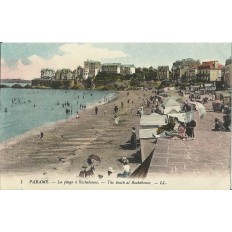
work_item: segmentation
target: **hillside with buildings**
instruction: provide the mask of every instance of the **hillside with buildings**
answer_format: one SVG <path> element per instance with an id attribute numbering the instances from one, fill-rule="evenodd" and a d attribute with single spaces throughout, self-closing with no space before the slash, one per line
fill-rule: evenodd
<path id="1" fill-rule="evenodd" d="M 164 83 L 173 86 L 183 85 L 187 86 L 190 85 L 210 83 L 218 88 L 231 88 L 232 70 L 232 55 L 228 60 L 227 58 L 225 65 L 221 64 L 218 60 L 202 61 L 190 58 L 174 61 L 172 67 L 165 65 L 156 67 L 158 68 L 148 67 L 150 68 L 142 67 L 136 68 L 134 64 L 108 63 L 102 63 L 99 61 L 89 60 L 85 61 L 83 67 L 79 66 L 74 70 L 65 68 L 57 70 L 55 70 L 48 68 L 42 69 L 40 77 L 32 80 L 32 86 L 37 88 L 42 87 L 56 88 L 91 89 L 108 89 L 121 90 L 142 87 L 162 87 L 162 83 Z"/>

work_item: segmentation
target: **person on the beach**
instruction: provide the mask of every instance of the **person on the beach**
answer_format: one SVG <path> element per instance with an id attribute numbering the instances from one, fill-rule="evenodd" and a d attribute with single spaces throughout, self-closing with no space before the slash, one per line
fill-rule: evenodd
<path id="1" fill-rule="evenodd" d="M 178 122 L 178 120 L 173 118 L 170 118 L 168 122 L 168 124 L 161 126 L 157 129 L 157 134 L 161 134 L 163 131 L 168 132 L 169 132 L 173 131 L 175 127 Z"/>
<path id="2" fill-rule="evenodd" d="M 187 139 L 186 138 L 186 127 L 184 123 L 182 122 L 180 122 L 180 124 L 178 128 L 178 136 L 177 137 L 183 140 Z M 174 136 L 173 138 L 175 138 Z"/>
<path id="3" fill-rule="evenodd" d="M 121 102 L 121 108 L 123 108 L 123 102 Z"/>
<path id="4" fill-rule="evenodd" d="M 214 130 L 217 131 L 225 131 L 226 130 L 223 124 L 220 120 L 216 118 L 215 121 L 215 126 Z"/>
<path id="5" fill-rule="evenodd" d="M 190 126 L 191 132 L 190 137 L 193 139 L 195 139 L 194 129 L 196 126 L 196 122 L 197 121 L 193 120 L 190 122 Z"/>
<path id="6" fill-rule="evenodd" d="M 44 135 L 42 131 L 40 134 L 40 138 L 42 141 L 42 139 Z"/>
<path id="7" fill-rule="evenodd" d="M 175 139 L 179 139 L 177 138 L 184 140 L 188 139 L 187 138 L 186 131 L 186 127 L 184 123 L 182 122 L 178 122 L 180 123 L 178 127 L 178 131 L 176 133 L 174 130 L 168 131 L 164 130 L 159 134 L 158 135 L 153 133 L 152 134 L 153 137 L 157 139 L 157 138 L 167 136 L 174 140 Z"/>
<path id="8" fill-rule="evenodd" d="M 117 114 L 115 114 L 114 118 L 116 126 L 117 125 L 119 124 L 119 118 Z"/>
<path id="9" fill-rule="evenodd" d="M 115 105 L 114 110 L 115 114 L 118 113 L 118 107 L 119 106 Z"/>
<path id="10" fill-rule="evenodd" d="M 230 107 L 225 107 L 224 113 L 226 114 L 223 116 L 223 124 L 226 130 L 226 131 L 230 131 L 231 121 L 231 111 Z"/>
<path id="11" fill-rule="evenodd" d="M 192 137 L 192 132 L 190 124 L 190 122 L 189 122 L 187 123 L 186 124 L 186 134 L 188 138 L 188 139 Z"/>
<path id="12" fill-rule="evenodd" d="M 95 109 L 95 113 L 97 116 L 98 112 L 98 107 L 96 105 Z"/>
<path id="13" fill-rule="evenodd" d="M 131 143 L 131 147 L 132 149 L 136 149 L 137 147 L 136 132 L 135 127 L 132 127 L 132 133 L 130 143 Z"/>
<path id="14" fill-rule="evenodd" d="M 123 173 L 119 173 L 118 172 L 117 177 L 125 178 L 129 177 L 131 173 L 131 169 L 129 164 L 129 160 L 125 157 L 122 159 L 123 167 L 124 172 Z"/>
<path id="15" fill-rule="evenodd" d="M 108 176 L 109 176 L 114 172 L 112 167 L 109 167 L 108 172 Z"/>
<path id="16" fill-rule="evenodd" d="M 140 118 L 141 116 L 141 111 L 140 106 L 137 111 L 137 114 Z"/>
<path id="17" fill-rule="evenodd" d="M 143 104 L 140 108 L 140 115 L 141 113 L 140 118 L 141 116 L 142 115 L 144 114 L 143 108 Z"/>

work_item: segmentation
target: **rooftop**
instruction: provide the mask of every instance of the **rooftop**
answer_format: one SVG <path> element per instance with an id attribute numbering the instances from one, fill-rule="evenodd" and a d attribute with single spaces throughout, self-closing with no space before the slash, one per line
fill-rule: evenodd
<path id="1" fill-rule="evenodd" d="M 95 63 L 100 63 L 100 61 L 91 60 L 88 60 L 84 62 Z"/>
<path id="2" fill-rule="evenodd" d="M 73 72 L 69 69 L 62 69 L 61 72 L 65 73 L 69 72 Z"/>
<path id="3" fill-rule="evenodd" d="M 219 64 L 217 60 L 213 61 L 210 61 L 202 62 L 201 66 L 200 64 L 199 67 L 200 69 L 203 68 L 218 69 L 220 69 L 224 66 L 220 64 Z M 216 67 L 216 63 L 217 65 L 219 67 Z"/>
<path id="4" fill-rule="evenodd" d="M 53 69 L 45 68 L 40 70 L 44 72 L 47 71 L 55 71 Z"/>
<path id="5" fill-rule="evenodd" d="M 134 64 L 124 64 L 121 66 L 126 67 L 135 67 Z"/>
<path id="6" fill-rule="evenodd" d="M 105 63 L 101 65 L 104 66 L 116 66 L 114 65 L 120 66 L 122 64 L 120 63 Z"/>
<path id="7" fill-rule="evenodd" d="M 161 70 L 169 70 L 169 66 L 158 66 L 158 71 Z"/>

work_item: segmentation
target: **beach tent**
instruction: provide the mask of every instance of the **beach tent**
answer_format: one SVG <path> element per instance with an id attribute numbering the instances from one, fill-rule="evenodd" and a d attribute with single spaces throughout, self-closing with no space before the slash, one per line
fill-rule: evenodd
<path id="1" fill-rule="evenodd" d="M 167 113 L 170 114 L 175 114 L 180 113 L 174 109 L 171 110 Z"/>
<path id="2" fill-rule="evenodd" d="M 167 99 L 163 99 L 163 104 L 164 108 L 163 112 L 164 114 L 168 114 L 171 110 L 175 110 L 175 111 L 179 112 L 181 111 L 181 107 L 179 102 L 178 102 L 173 98 L 169 98 Z"/>
<path id="3" fill-rule="evenodd" d="M 192 111 L 188 111 L 190 112 L 186 112 L 180 113 L 181 112 L 177 113 L 172 113 L 168 114 L 168 118 L 169 117 L 177 118 L 178 120 L 178 121 L 187 123 L 192 121 L 193 119 L 194 121 L 194 115 Z"/>
<path id="4" fill-rule="evenodd" d="M 162 115 L 155 113 L 153 113 L 149 115 L 142 115 L 140 121 L 140 126 L 145 127 L 158 127 L 164 125 L 166 125 L 168 123 L 168 119 L 167 115 Z"/>

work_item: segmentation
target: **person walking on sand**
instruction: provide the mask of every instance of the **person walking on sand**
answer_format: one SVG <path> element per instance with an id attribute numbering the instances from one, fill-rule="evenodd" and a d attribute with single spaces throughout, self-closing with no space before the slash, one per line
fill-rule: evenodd
<path id="1" fill-rule="evenodd" d="M 141 118 L 141 108 L 139 107 L 137 111 L 137 115 Z"/>
<path id="2" fill-rule="evenodd" d="M 96 105 L 95 109 L 95 113 L 97 116 L 98 112 L 98 107 Z"/>
<path id="3" fill-rule="evenodd" d="M 42 139 L 44 135 L 42 131 L 40 134 L 40 138 L 42 141 Z"/>
<path id="4" fill-rule="evenodd" d="M 136 128 L 134 127 L 132 127 L 132 133 L 130 141 L 131 145 L 131 149 L 136 149 L 137 147 L 136 131 Z"/>
<path id="5" fill-rule="evenodd" d="M 118 113 L 118 107 L 119 106 L 115 105 L 114 110 L 115 114 Z"/>
<path id="6" fill-rule="evenodd" d="M 195 139 L 194 129 L 196 126 L 196 122 L 197 121 L 193 120 L 191 121 L 189 126 L 190 126 L 191 133 L 190 134 L 191 139 Z"/>

